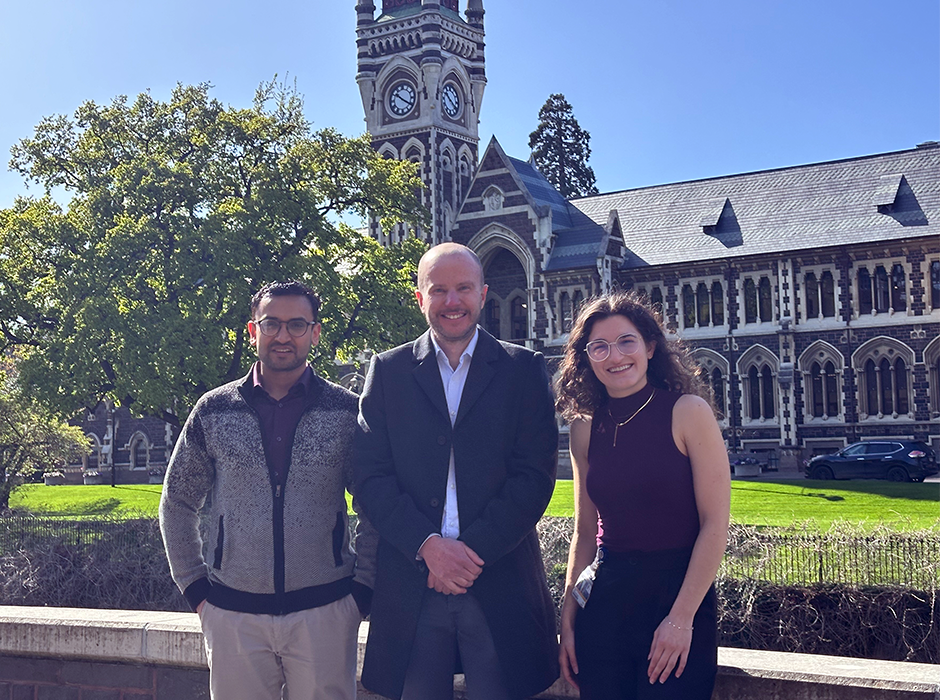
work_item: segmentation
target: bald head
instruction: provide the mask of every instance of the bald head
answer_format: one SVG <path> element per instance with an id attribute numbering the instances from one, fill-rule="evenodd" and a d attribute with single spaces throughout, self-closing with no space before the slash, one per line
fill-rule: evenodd
<path id="1" fill-rule="evenodd" d="M 418 288 L 423 290 L 427 282 L 427 275 L 436 262 L 445 257 L 458 256 L 470 261 L 479 272 L 479 278 L 480 288 L 484 286 L 483 266 L 478 256 L 469 248 L 463 245 L 451 242 L 445 242 L 432 247 L 423 255 L 419 262 L 417 276 Z"/>

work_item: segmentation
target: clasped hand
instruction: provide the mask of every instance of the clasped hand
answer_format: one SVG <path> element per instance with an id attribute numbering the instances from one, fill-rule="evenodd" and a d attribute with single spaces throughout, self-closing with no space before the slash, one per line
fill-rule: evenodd
<path id="1" fill-rule="evenodd" d="M 482 571 L 483 561 L 473 550 L 462 541 L 435 536 L 428 539 L 422 546 L 419 552 L 429 569 L 427 586 L 439 592 L 451 595 L 465 593 Z"/>

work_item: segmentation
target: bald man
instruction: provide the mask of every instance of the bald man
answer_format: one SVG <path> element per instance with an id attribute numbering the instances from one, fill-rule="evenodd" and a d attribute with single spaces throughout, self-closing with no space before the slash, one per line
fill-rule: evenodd
<path id="1" fill-rule="evenodd" d="M 552 495 L 557 457 L 557 431 L 548 374 L 541 354 L 493 338 L 477 326 L 487 293 L 481 262 L 470 249 L 452 242 L 432 247 L 420 260 L 416 298 L 430 328 L 418 340 L 374 357 L 360 401 L 359 428 L 354 440 L 354 469 L 360 505 L 379 533 L 378 569 L 362 683 L 368 689 L 391 698 L 410 700 L 453 700 L 453 673 L 464 672 L 470 700 L 513 700 L 529 697 L 547 688 L 558 676 L 554 608 L 547 586 L 535 527 Z"/>

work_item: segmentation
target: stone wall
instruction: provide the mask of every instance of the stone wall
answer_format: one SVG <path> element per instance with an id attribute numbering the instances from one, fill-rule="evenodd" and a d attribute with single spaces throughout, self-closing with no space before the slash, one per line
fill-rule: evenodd
<path id="1" fill-rule="evenodd" d="M 198 620 L 195 614 L 8 606 L 0 608 L 0 700 L 202 700 L 208 698 L 208 673 Z M 854 700 L 861 698 L 904 700 L 940 698 L 940 666 L 722 648 L 719 652 L 719 675 L 714 700 Z M 538 698 L 577 698 L 576 693 L 561 680 Z M 361 663 L 369 623 L 362 623 L 359 634 Z M 454 698 L 464 698 L 462 678 L 458 676 Z M 377 696 L 360 689 L 359 700 L 380 700 Z"/>

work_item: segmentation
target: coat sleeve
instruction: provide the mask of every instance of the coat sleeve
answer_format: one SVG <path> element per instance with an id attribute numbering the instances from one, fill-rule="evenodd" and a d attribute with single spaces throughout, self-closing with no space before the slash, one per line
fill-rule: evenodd
<path id="1" fill-rule="evenodd" d="M 531 532 L 543 514 L 553 494 L 557 464 L 558 432 L 549 377 L 543 356 L 537 353 L 523 356 L 531 359 L 526 366 L 518 369 L 526 373 L 517 431 L 514 436 L 512 449 L 507 461 L 507 477 L 498 495 L 487 504 L 479 517 L 463 529 L 459 538 L 478 554 L 486 564 L 491 564 L 517 547 L 526 535 Z"/>
<path id="2" fill-rule="evenodd" d="M 349 449 L 347 462 L 344 466 L 344 476 L 346 488 L 353 497 L 352 502 L 353 509 L 357 515 L 354 546 L 356 553 L 356 563 L 354 577 L 354 595 L 361 611 L 366 615 L 371 605 L 372 591 L 375 585 L 376 563 L 378 536 L 377 532 L 363 511 L 362 506 L 357 497 L 353 474 L 351 449 Z"/>
<path id="3" fill-rule="evenodd" d="M 388 407 L 383 382 L 383 365 L 380 356 L 373 356 L 361 397 L 357 431 L 353 443 L 353 465 L 357 501 L 381 537 L 403 553 L 418 566 L 417 552 L 429 535 L 439 532 L 439 528 L 417 508 L 412 497 L 400 488 L 388 430 L 387 413 Z"/>
<path id="4" fill-rule="evenodd" d="M 169 462 L 159 508 L 160 525 L 172 577 L 193 609 L 206 598 L 211 587 L 208 576 L 209 569 L 203 555 L 203 543 L 199 531 L 199 513 L 212 486 L 214 478 L 214 464 L 207 450 L 205 437 L 197 406 L 185 424 Z"/>

